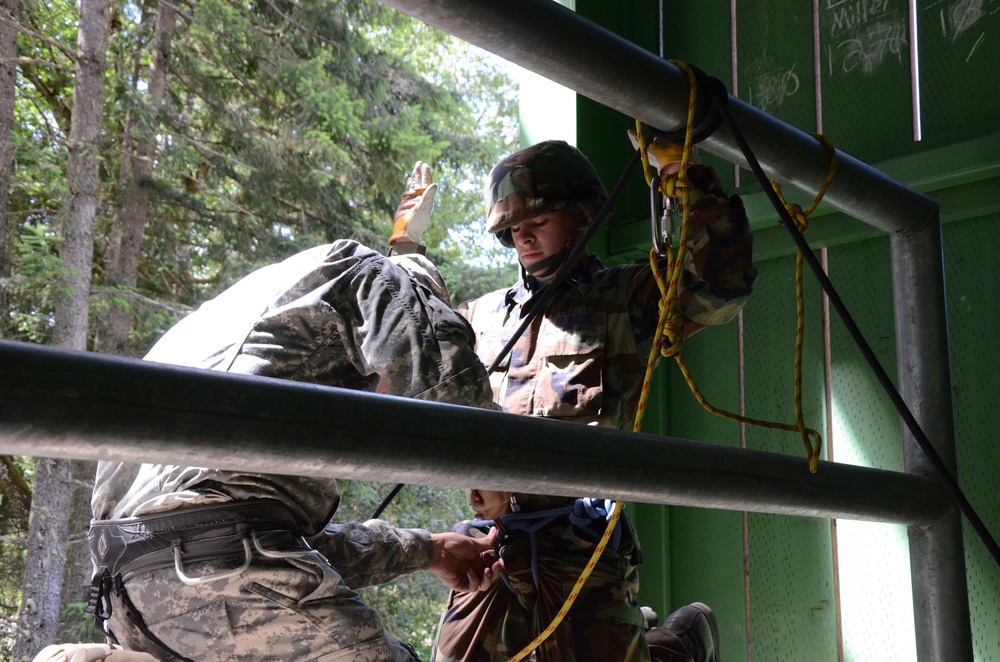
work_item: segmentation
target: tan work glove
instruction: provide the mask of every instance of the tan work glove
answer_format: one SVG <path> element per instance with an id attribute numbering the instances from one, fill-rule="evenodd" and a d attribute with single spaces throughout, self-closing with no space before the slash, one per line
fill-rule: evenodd
<path id="1" fill-rule="evenodd" d="M 430 167 L 425 162 L 417 161 L 406 183 L 406 186 L 396 210 L 394 221 L 394 230 L 389 242 L 390 247 L 399 242 L 419 244 L 432 214 L 437 185 L 433 183 Z"/>
<path id="2" fill-rule="evenodd" d="M 158 662 L 157 658 L 147 653 L 123 650 L 119 647 L 106 644 L 90 643 L 79 643 L 75 644 L 58 644 L 47 646 L 36 655 L 32 662 Z"/>
<path id="3" fill-rule="evenodd" d="M 649 164 L 655 168 L 661 177 L 679 172 L 683 153 L 683 146 L 668 142 L 658 137 L 654 137 L 652 141 L 647 142 L 646 153 Z M 633 148 L 639 150 L 638 138 L 634 130 L 629 130 L 628 135 Z"/>

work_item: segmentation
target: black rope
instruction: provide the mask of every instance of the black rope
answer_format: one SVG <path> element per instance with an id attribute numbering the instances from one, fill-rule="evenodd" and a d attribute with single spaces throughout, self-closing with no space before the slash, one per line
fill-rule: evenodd
<path id="1" fill-rule="evenodd" d="M 741 149 L 751 169 L 778 213 L 780 219 L 813 271 L 824 292 L 840 316 L 850 335 L 934 470 L 996 562 L 1000 567 L 1000 547 L 987 528 L 936 451 L 872 350 L 814 254 L 775 191 L 739 128 L 713 86 L 706 86 L 714 101 L 719 105 L 725 122 Z"/>
<path id="2" fill-rule="evenodd" d="M 553 297 L 583 251 L 601 224 L 614 208 L 614 203 L 629 178 L 641 159 L 641 154 L 637 149 L 633 154 L 607 199 L 588 228 L 563 262 L 552 281 L 540 290 L 538 294 L 530 300 L 523 321 L 487 369 L 488 374 L 495 372 L 524 332 L 536 316 Z M 376 509 L 370 519 L 377 519 L 406 484 L 400 483 L 395 486 Z"/>
<path id="3" fill-rule="evenodd" d="M 395 497 L 402 489 L 405 485 L 403 482 L 395 485 L 389 493 L 385 497 L 375 510 L 369 519 L 377 519 L 393 500 Z"/>

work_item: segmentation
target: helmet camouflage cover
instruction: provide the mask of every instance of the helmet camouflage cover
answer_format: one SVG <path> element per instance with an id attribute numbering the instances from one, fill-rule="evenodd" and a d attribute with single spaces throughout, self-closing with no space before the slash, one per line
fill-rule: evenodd
<path id="1" fill-rule="evenodd" d="M 564 141 L 546 141 L 518 151 L 501 160 L 491 171 L 485 189 L 485 200 L 487 211 L 487 230 L 497 235 L 502 244 L 513 247 L 509 232 L 503 231 L 532 216 L 557 210 L 567 206 L 577 207 L 582 213 L 586 223 L 590 223 L 609 197 L 594 167 L 584 154 Z"/>

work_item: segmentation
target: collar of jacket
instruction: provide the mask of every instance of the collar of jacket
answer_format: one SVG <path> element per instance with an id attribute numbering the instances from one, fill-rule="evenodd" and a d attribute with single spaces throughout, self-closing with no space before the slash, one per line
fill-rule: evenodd
<path id="1" fill-rule="evenodd" d="M 603 263 L 595 254 L 588 254 L 586 260 L 579 266 L 569 272 L 563 282 L 564 286 L 572 286 L 582 291 L 587 286 L 593 282 L 597 273 L 604 269 Z M 541 283 L 529 275 L 525 275 L 523 279 L 519 281 L 506 292 L 505 302 L 509 310 L 518 305 L 522 307 L 534 296 L 538 296 L 544 290 L 545 284 Z"/>

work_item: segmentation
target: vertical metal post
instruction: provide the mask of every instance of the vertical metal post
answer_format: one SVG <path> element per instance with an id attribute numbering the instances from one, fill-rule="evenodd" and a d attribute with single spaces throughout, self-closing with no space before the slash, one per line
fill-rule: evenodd
<path id="1" fill-rule="evenodd" d="M 890 234 L 893 276 L 899 391 L 949 471 L 957 478 L 957 468 L 951 384 L 941 222 L 938 218 L 917 229 Z M 961 516 L 956 508 L 934 524 L 908 527 L 917 652 L 919 662 L 973 662 L 973 653 Z M 904 462 L 907 473 L 934 475 L 932 468 L 909 431 L 904 429 Z"/>

